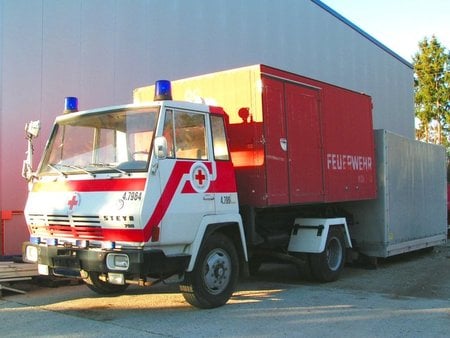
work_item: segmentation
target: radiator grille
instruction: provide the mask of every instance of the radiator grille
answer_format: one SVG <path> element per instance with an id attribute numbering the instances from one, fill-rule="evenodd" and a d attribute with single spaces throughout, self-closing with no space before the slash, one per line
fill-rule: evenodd
<path id="1" fill-rule="evenodd" d="M 32 234 L 34 235 L 45 236 L 45 235 L 64 238 L 76 238 L 94 240 L 103 240 L 103 231 L 100 224 L 99 216 L 61 215 L 51 214 L 47 215 L 43 214 L 28 214 L 28 220 Z"/>

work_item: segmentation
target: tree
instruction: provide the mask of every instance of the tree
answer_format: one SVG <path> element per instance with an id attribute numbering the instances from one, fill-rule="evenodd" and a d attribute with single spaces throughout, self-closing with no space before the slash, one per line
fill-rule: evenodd
<path id="1" fill-rule="evenodd" d="M 450 53 L 440 43 L 434 35 L 429 41 L 426 37 L 418 43 L 419 52 L 414 55 L 413 60 L 414 71 L 415 109 L 416 117 L 420 122 L 416 134 L 417 138 L 426 142 L 442 144 L 448 148 L 450 143 L 449 139 L 450 135 Z"/>

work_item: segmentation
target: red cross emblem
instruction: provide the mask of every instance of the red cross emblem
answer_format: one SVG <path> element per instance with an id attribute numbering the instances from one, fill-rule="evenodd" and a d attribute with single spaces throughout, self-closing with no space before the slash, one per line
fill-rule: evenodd
<path id="1" fill-rule="evenodd" d="M 208 169 L 204 163 L 200 162 L 195 162 L 192 166 L 190 170 L 190 178 L 191 184 L 195 191 L 199 193 L 203 193 L 207 191 L 209 189 L 211 178 Z"/>
<path id="2" fill-rule="evenodd" d="M 68 206 L 69 212 L 73 211 L 78 205 L 79 207 L 80 201 L 79 195 L 78 193 L 74 193 L 71 198 L 72 199 L 69 199 L 67 204 Z"/>
<path id="3" fill-rule="evenodd" d="M 202 169 L 198 168 L 196 175 L 194 177 L 197 181 L 200 186 L 204 185 L 203 184 L 203 182 L 206 178 L 205 174 L 203 173 Z"/>

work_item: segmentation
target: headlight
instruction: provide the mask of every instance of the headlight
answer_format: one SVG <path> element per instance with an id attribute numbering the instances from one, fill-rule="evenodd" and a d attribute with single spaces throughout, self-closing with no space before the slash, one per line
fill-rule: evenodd
<path id="1" fill-rule="evenodd" d="M 128 270 L 129 266 L 129 259 L 128 255 L 124 254 L 111 253 L 107 255 L 106 260 L 106 264 L 109 270 Z"/>
<path id="2" fill-rule="evenodd" d="M 26 260 L 30 262 L 35 262 L 35 264 L 38 260 L 38 251 L 37 247 L 31 246 L 27 246 L 26 249 L 25 256 Z"/>

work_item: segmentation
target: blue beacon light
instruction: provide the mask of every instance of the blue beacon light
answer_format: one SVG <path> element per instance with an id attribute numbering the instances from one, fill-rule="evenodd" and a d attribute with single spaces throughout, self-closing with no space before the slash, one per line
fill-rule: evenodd
<path id="1" fill-rule="evenodd" d="M 66 97 L 65 100 L 65 109 L 64 111 L 65 113 L 76 112 L 78 111 L 78 101 L 77 97 Z"/>
<path id="2" fill-rule="evenodd" d="M 170 81 L 166 80 L 159 80 L 155 82 L 155 92 L 154 99 L 155 101 L 168 100 L 172 100 L 171 83 Z"/>

